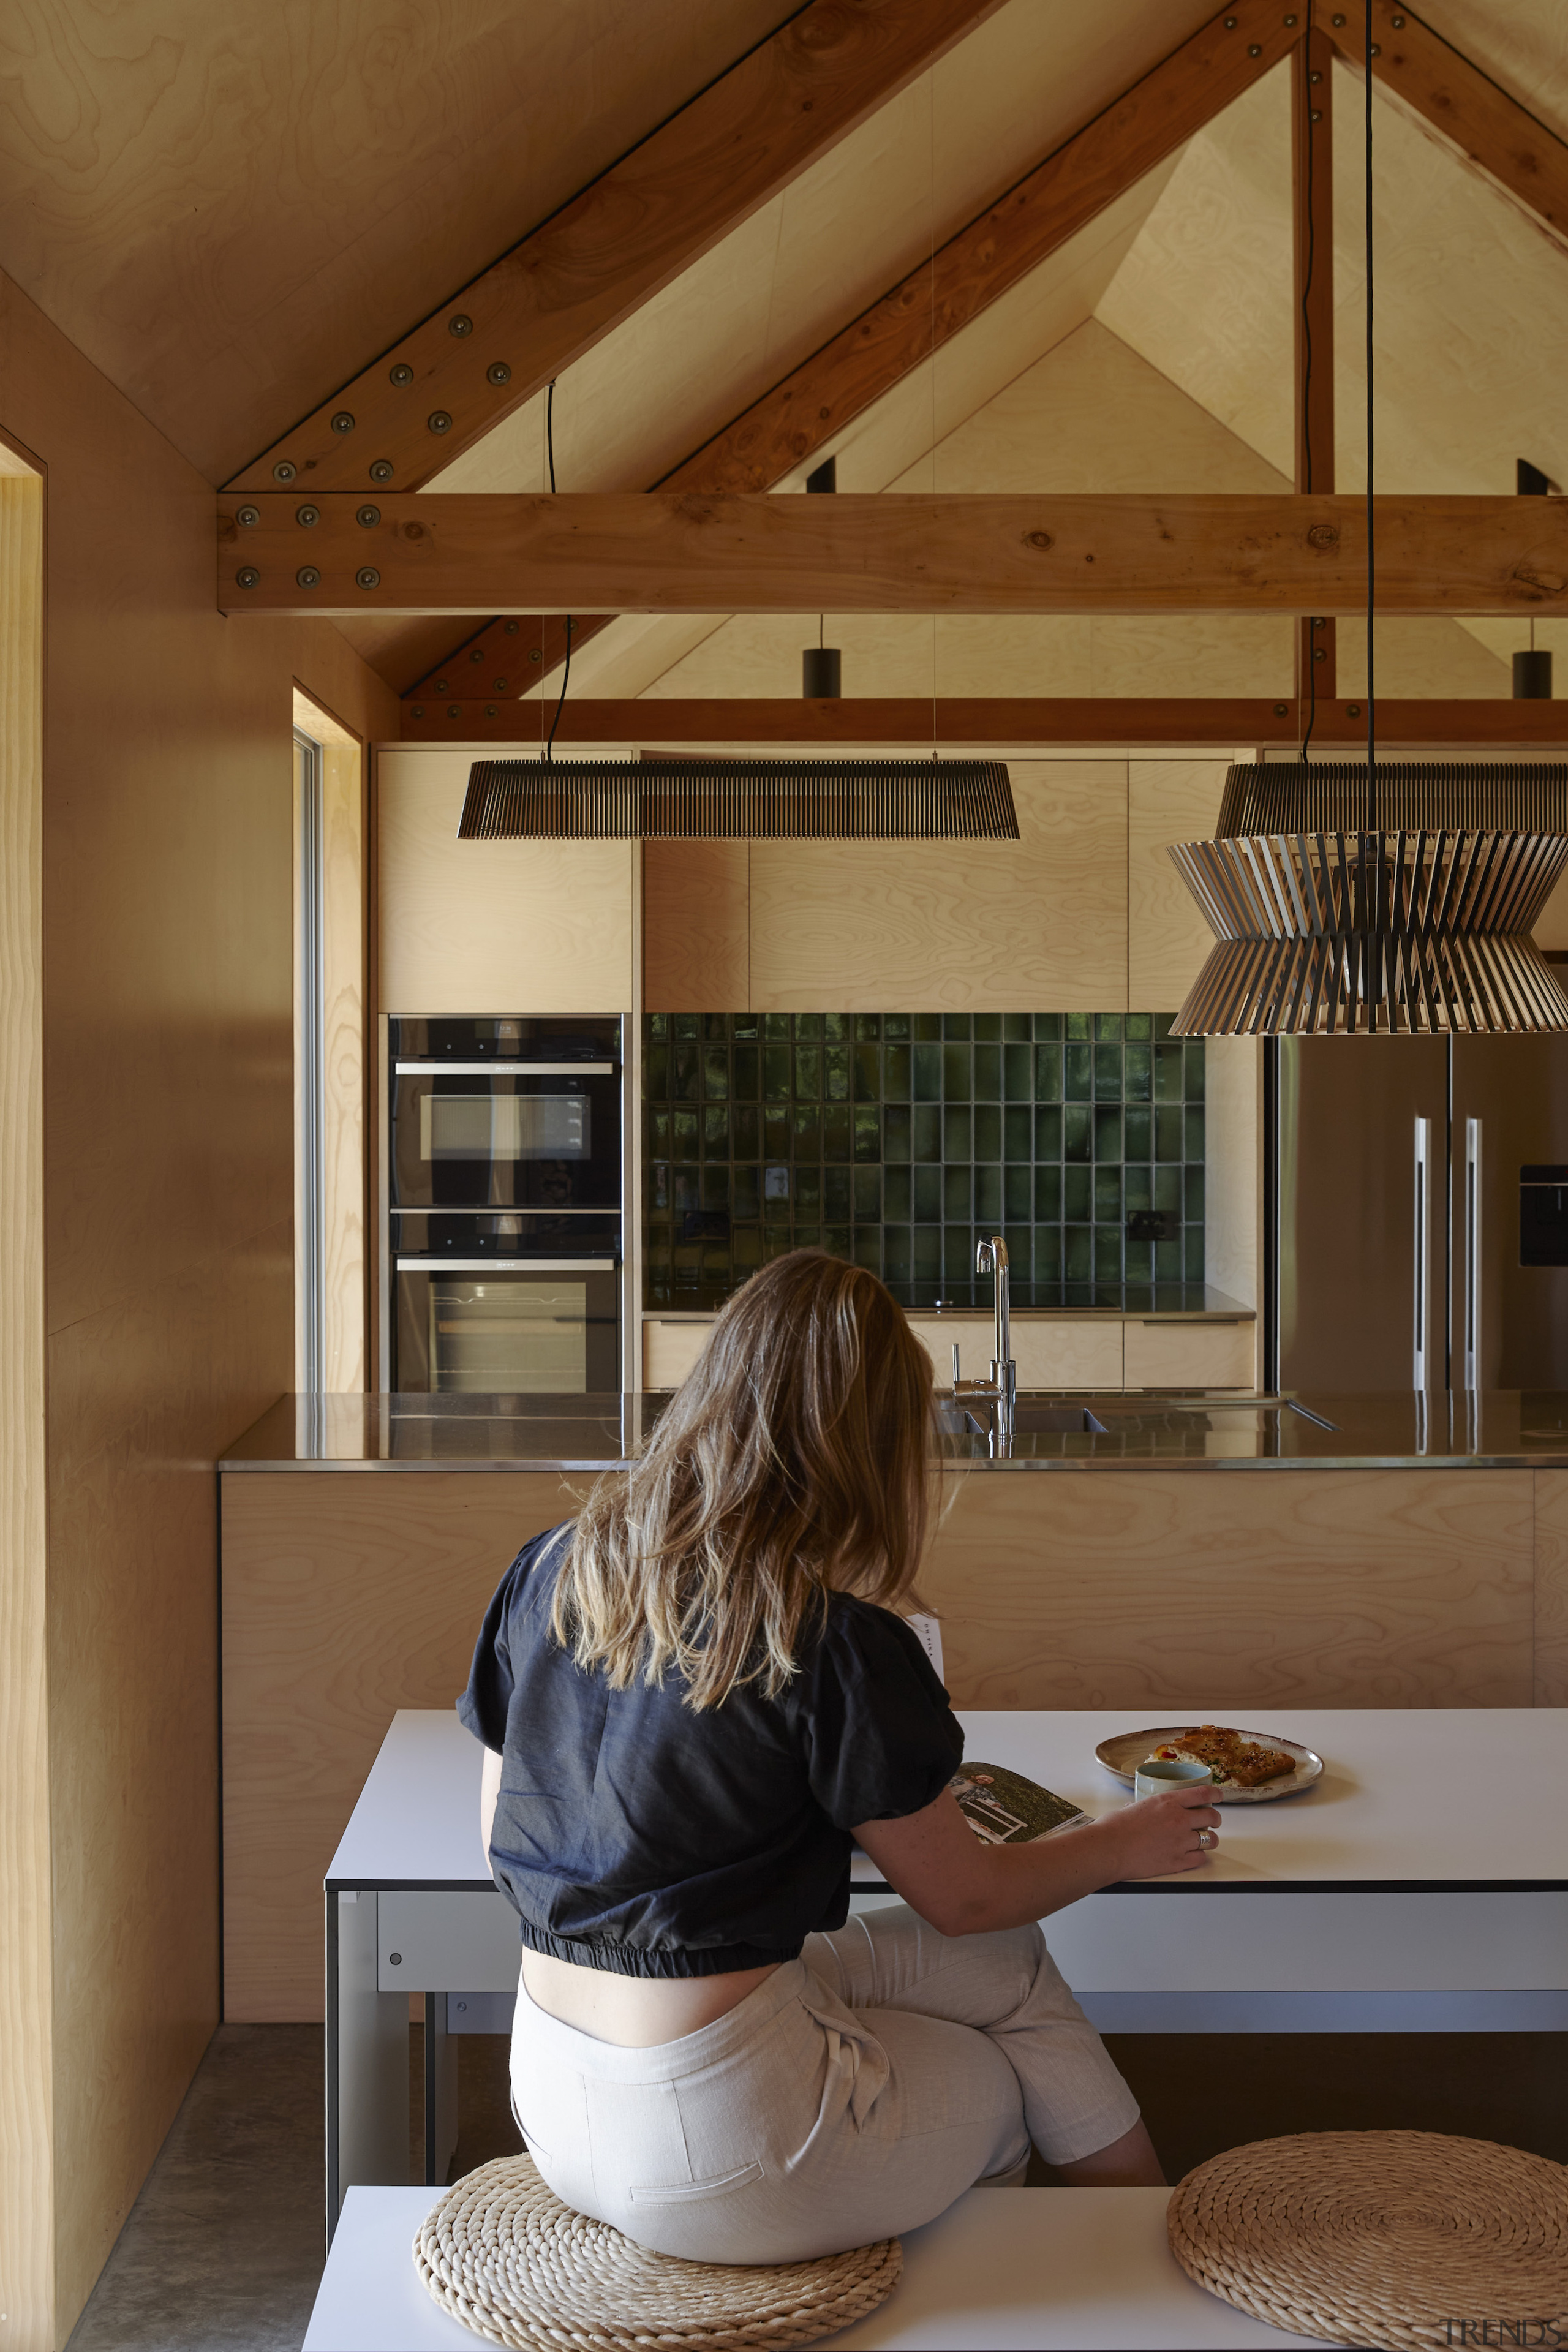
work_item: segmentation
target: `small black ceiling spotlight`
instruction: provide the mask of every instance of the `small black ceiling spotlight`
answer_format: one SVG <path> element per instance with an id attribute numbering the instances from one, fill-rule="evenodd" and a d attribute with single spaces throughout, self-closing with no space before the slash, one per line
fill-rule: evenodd
<path id="1" fill-rule="evenodd" d="M 1553 698 L 1552 650 L 1536 648 L 1534 645 L 1534 620 L 1531 624 L 1531 646 L 1512 654 L 1512 699 Z M 1516 460 L 1516 491 L 1521 496 L 1549 496 L 1556 488 L 1543 471 L 1522 458 Z"/>
<path id="2" fill-rule="evenodd" d="M 821 624 L 819 619 L 819 646 L 803 650 L 803 699 L 841 698 L 841 650 L 827 647 L 820 642 Z M 805 487 L 808 494 L 835 494 L 837 490 L 837 457 L 830 456 L 808 475 Z"/>

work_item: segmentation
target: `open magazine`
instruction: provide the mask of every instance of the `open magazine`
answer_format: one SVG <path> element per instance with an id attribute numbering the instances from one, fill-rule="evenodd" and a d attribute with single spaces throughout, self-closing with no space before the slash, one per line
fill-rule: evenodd
<path id="1" fill-rule="evenodd" d="M 986 1762 L 966 1762 L 948 1785 L 975 1835 L 984 1843 L 1023 1844 L 1089 1822 L 1089 1817 L 1080 1808 L 1022 1775 Z"/>

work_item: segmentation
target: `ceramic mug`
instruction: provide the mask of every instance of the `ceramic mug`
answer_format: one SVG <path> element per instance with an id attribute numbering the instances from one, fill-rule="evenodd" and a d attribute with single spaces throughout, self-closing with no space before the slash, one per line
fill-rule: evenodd
<path id="1" fill-rule="evenodd" d="M 1210 1767 L 1196 1759 L 1151 1759 L 1136 1769 L 1133 1797 L 1138 1800 L 1166 1794 L 1175 1787 L 1213 1781 Z"/>

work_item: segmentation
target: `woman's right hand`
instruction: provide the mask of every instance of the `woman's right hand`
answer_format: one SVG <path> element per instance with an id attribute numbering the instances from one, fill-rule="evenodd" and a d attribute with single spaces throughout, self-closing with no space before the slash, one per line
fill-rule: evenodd
<path id="1" fill-rule="evenodd" d="M 1201 1784 L 1178 1787 L 1161 1796 L 1135 1801 L 1101 1824 L 1111 1831 L 1122 1861 L 1122 1877 L 1139 1879 L 1191 1870 L 1205 1863 L 1216 1842 L 1222 1818 L 1212 1801 L 1212 1788 Z"/>

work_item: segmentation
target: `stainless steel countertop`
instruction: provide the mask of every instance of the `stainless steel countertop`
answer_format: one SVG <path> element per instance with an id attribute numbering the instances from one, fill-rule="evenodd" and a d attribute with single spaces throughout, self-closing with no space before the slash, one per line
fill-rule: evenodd
<path id="1" fill-rule="evenodd" d="M 984 1437 L 944 1438 L 942 1456 L 954 1466 L 984 1472 L 1417 1467 L 1436 1468 L 1568 1468 L 1568 1391 L 1319 1395 L 1268 1399 L 1219 1391 L 1160 1396 L 1072 1394 L 1107 1425 L 1102 1433 L 1018 1434 L 1009 1459 L 993 1460 Z M 594 1473 L 630 1465 L 668 1396 L 323 1395 L 283 1396 L 224 1454 L 220 1471 L 466 1471 Z"/>

